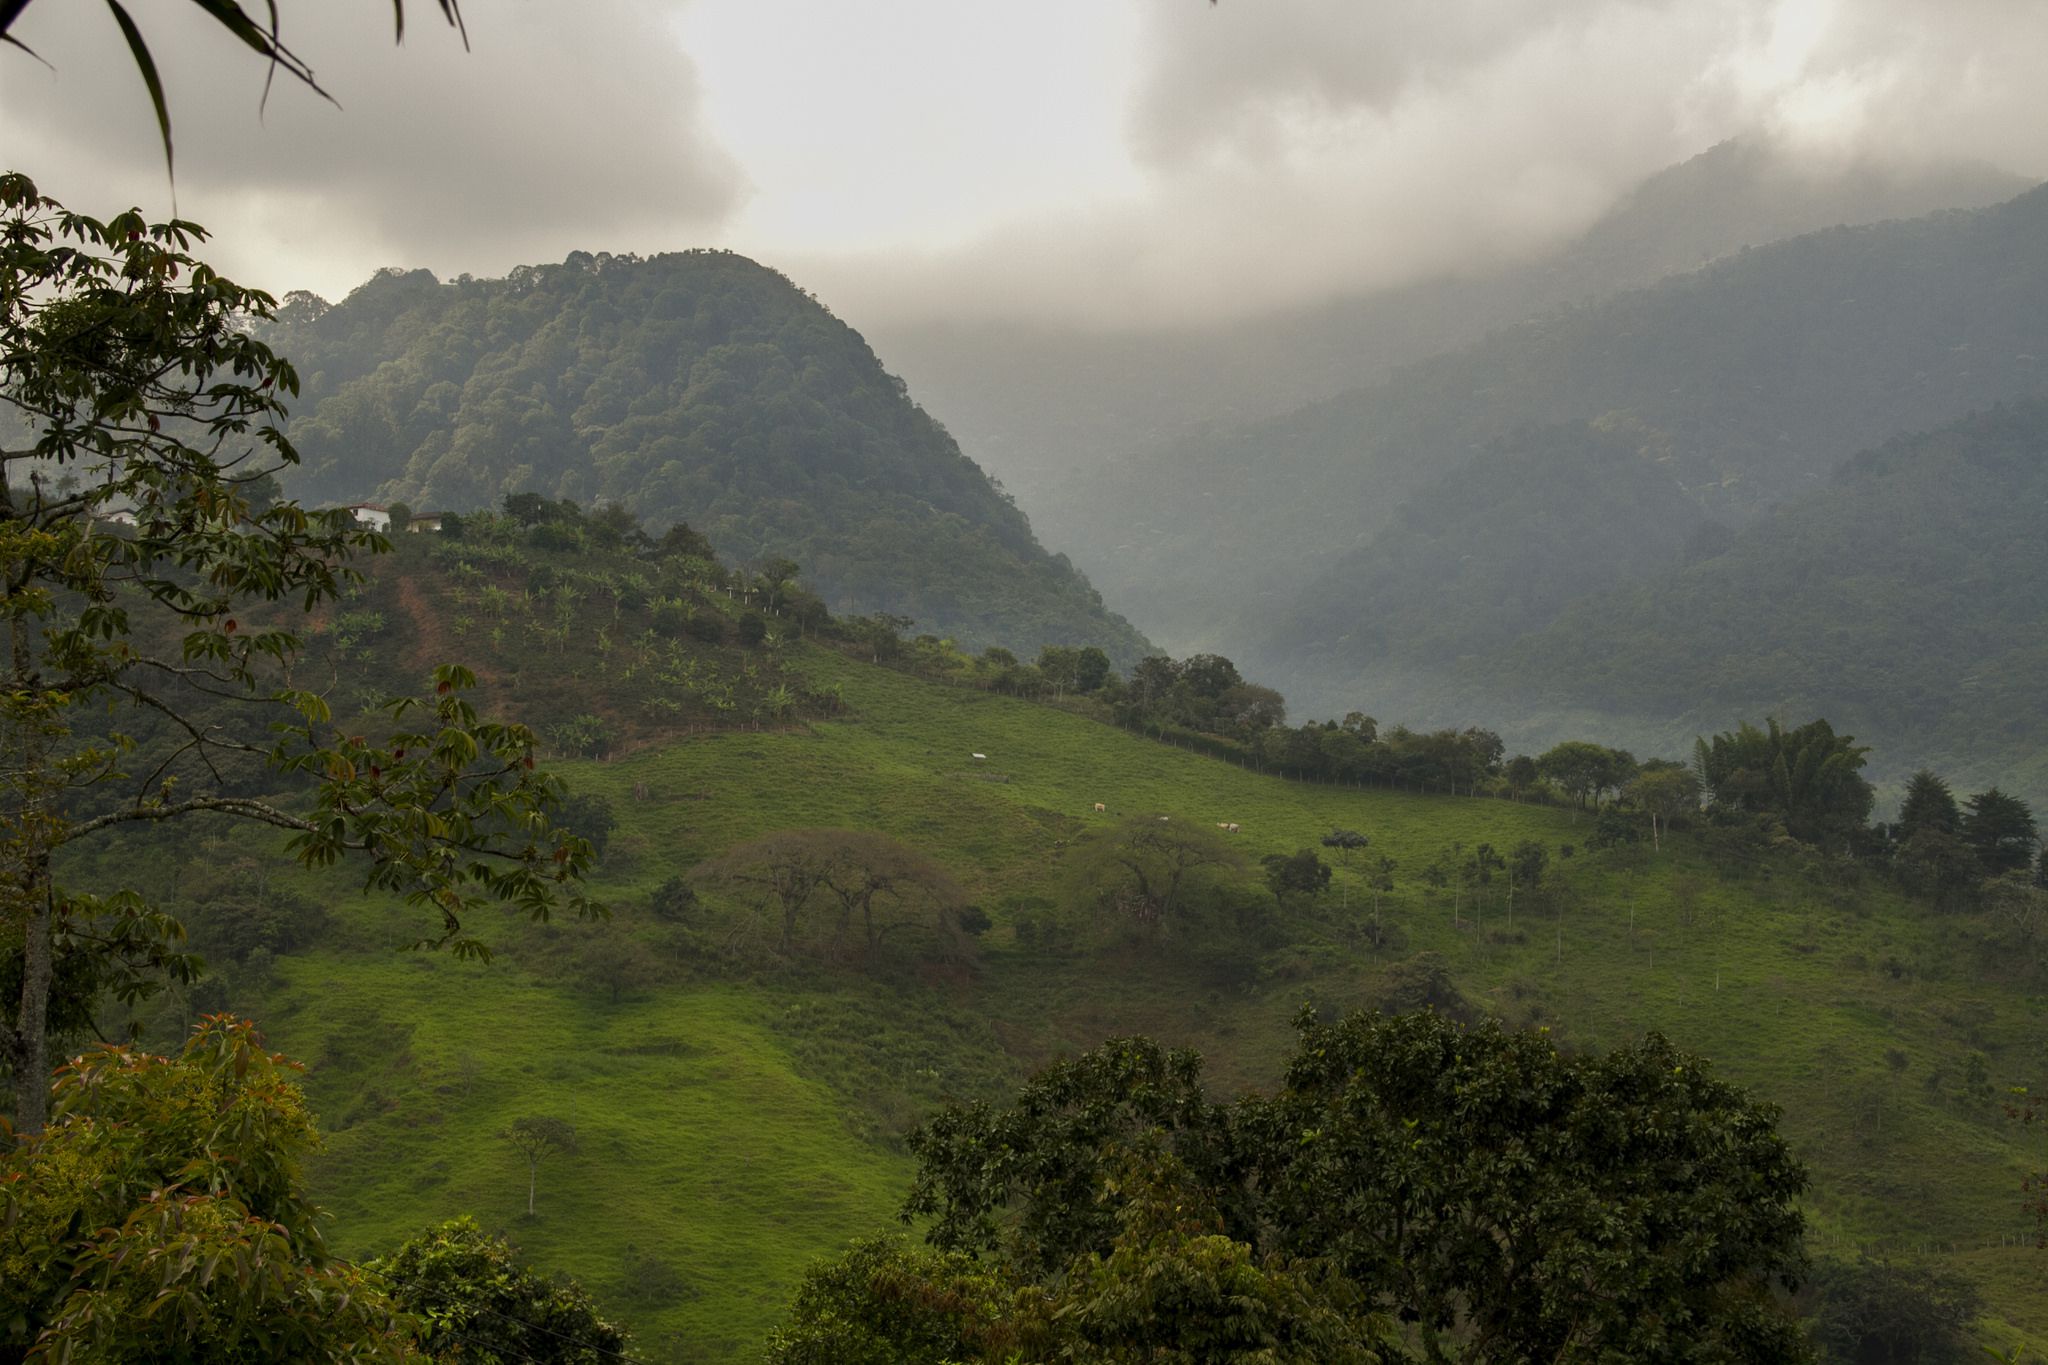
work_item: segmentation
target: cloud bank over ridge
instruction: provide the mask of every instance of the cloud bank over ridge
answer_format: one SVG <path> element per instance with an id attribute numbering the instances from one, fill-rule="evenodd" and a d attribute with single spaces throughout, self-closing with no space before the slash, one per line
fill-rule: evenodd
<path id="1" fill-rule="evenodd" d="M 164 62 L 178 132 L 180 209 L 216 229 L 222 261 L 271 286 L 341 290 L 382 264 L 489 273 L 579 249 L 645 251 L 726 245 L 777 264 L 852 319 L 971 315 L 1117 326 L 1226 319 L 1513 261 L 1573 236 L 1643 176 L 1730 136 L 1760 137 L 1819 161 L 1976 158 L 2034 177 L 2048 169 L 2048 92 L 2031 68 L 2048 35 L 2048 10 L 2025 0 L 1197 0 L 1049 0 L 1014 12 L 937 0 L 826 6 L 821 0 L 594 0 L 574 6 L 469 0 L 469 54 L 426 6 L 395 50 L 383 4 L 285 4 L 286 34 L 345 108 L 280 86 L 258 124 L 262 67 L 171 5 L 140 14 Z M 169 208 L 148 105 L 102 10 L 41 0 L 16 27 L 59 71 L 0 53 L 0 132 L 10 161 L 79 206 Z"/>

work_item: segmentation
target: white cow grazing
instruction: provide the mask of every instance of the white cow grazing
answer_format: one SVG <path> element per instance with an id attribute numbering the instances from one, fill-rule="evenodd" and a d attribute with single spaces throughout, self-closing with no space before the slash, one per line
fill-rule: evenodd
<path id="1" fill-rule="evenodd" d="M 1230 833 L 1235 834 L 1240 832 L 1240 826 L 1236 823 L 1229 823 L 1223 827 Z"/>
<path id="2" fill-rule="evenodd" d="M 1097 802 L 1092 806 L 1095 813 L 1106 813 L 1106 804 L 1101 802 Z"/>

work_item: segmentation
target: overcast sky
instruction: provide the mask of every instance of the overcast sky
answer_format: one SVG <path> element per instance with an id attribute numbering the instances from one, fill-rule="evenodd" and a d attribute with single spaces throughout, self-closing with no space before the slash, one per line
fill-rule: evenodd
<path id="1" fill-rule="evenodd" d="M 433 0 L 414 0 L 406 45 L 392 46 L 389 0 L 283 0 L 285 35 L 342 107 L 281 83 L 259 117 L 264 67 L 194 16 L 188 0 L 128 0 L 161 59 L 176 127 L 178 208 L 216 233 L 208 255 L 227 272 L 276 291 L 304 287 L 337 298 L 384 264 L 491 275 L 570 252 L 726 246 L 780 267 L 851 320 L 987 314 L 1111 323 L 1225 316 L 1356 292 L 1536 250 L 1579 230 L 1640 177 L 1732 135 L 1769 136 L 1818 156 L 1971 157 L 2031 176 L 2048 174 L 2047 6 L 2036 0 L 1221 0 L 464 0 L 471 50 L 442 25 Z M 147 98 L 104 7 L 82 0 L 37 0 L 13 30 L 57 69 L 0 49 L 0 145 L 6 161 L 76 208 L 169 210 L 170 197 Z"/>

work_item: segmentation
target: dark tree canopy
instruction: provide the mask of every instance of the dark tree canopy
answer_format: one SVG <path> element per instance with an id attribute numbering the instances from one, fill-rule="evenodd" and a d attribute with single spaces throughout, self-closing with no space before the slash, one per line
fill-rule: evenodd
<path id="1" fill-rule="evenodd" d="M 1981 1295 L 1967 1278 L 1918 1265 L 1868 1260 L 1819 1264 L 1814 1271 L 1815 1306 L 1811 1333 L 1830 1361 L 1846 1365 L 1960 1365 L 1987 1357 L 1969 1336 L 1981 1308 Z"/>
<path id="2" fill-rule="evenodd" d="M 1961 811 L 1949 784 L 1930 770 L 1921 769 L 1909 780 L 1894 829 L 1895 836 L 1903 840 L 1923 831 L 1937 831 L 1949 834 L 1956 834 L 1961 826 Z"/>
<path id="3" fill-rule="evenodd" d="M 318 1140 L 290 1061 L 264 1050 L 252 1025 L 223 1015 L 202 1019 L 177 1057 L 160 1057 L 112 1047 L 87 1053 L 59 1071 L 48 1131 L 0 1154 L 0 1359 L 17 1360 L 32 1344 L 46 1359 L 359 1361 L 408 1358 L 397 1312 L 371 1277 L 328 1254 L 302 1169 Z"/>
<path id="4" fill-rule="evenodd" d="M 389 1256 L 368 1265 L 398 1308 L 416 1316 L 418 1346 L 436 1359 L 521 1361 L 541 1365 L 605 1365 L 625 1358 L 630 1339 L 624 1328 L 602 1316 L 589 1295 L 578 1284 L 541 1274 L 523 1262 L 516 1249 L 503 1238 L 485 1232 L 472 1218 L 460 1217 L 424 1231 Z"/>
<path id="5" fill-rule="evenodd" d="M 1590 801 L 1597 808 L 1604 793 L 1619 790 L 1634 777 L 1637 767 L 1635 760 L 1628 752 L 1585 741 L 1564 741 L 1535 759 L 1538 771 L 1581 806 Z"/>
<path id="6" fill-rule="evenodd" d="M 1994 875 L 2025 869 L 2032 864 L 2039 843 L 2035 818 L 2026 803 L 1993 787 L 1968 799 L 1960 827 L 1961 835 L 1987 873 Z"/>
<path id="7" fill-rule="evenodd" d="M 1773 1298 L 1773 1286 L 1800 1275 L 1804 1172 L 1775 1130 L 1775 1113 L 1656 1036 L 1603 1055 L 1566 1057 L 1542 1034 L 1464 1027 L 1430 1013 L 1393 1017 L 1354 1015 L 1333 1026 L 1303 1017 L 1298 1050 L 1278 1093 L 1218 1105 L 1201 1088 L 1198 1058 L 1125 1039 L 1042 1073 L 1007 1107 L 948 1108 L 912 1137 L 920 1171 L 905 1216 L 931 1217 L 929 1238 L 942 1249 L 982 1251 L 1033 1280 L 1086 1257 L 1111 1257 L 1135 1182 L 1127 1169 L 1134 1153 L 1151 1153 L 1214 1218 L 1217 1234 L 1288 1262 L 1331 1267 L 1367 1307 L 1405 1325 L 1380 1345 L 1388 1360 L 1790 1362 L 1809 1358 L 1801 1335 Z"/>
<path id="8" fill-rule="evenodd" d="M 1788 731 L 1772 718 L 1762 731 L 1745 721 L 1737 730 L 1696 741 L 1694 765 L 1713 803 L 1724 810 L 1777 817 L 1794 838 L 1832 850 L 1845 847 L 1863 828 L 1874 802 L 1874 792 L 1861 774 L 1867 748 L 1855 744 L 1852 736 L 1838 736 L 1823 718 Z"/>
<path id="9" fill-rule="evenodd" d="M 1312 849 L 1304 848 L 1291 855 L 1270 854 L 1261 859 L 1269 888 L 1278 896 L 1316 896 L 1328 888 L 1333 871 Z"/>

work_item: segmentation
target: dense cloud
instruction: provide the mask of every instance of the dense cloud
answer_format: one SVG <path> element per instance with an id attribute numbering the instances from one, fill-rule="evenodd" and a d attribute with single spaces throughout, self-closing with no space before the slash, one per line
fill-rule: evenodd
<path id="1" fill-rule="evenodd" d="M 1821 167 L 1851 161 L 1983 160 L 2032 176 L 2048 170 L 2041 131 L 2048 98 L 2031 65 L 2048 34 L 2048 8 L 2010 0 L 1432 0 L 1221 0 L 1140 0 L 1143 67 L 1131 97 L 1127 142 L 1145 175 L 1145 193 L 1121 204 L 1052 213 L 941 257 L 901 267 L 893 297 L 849 279 L 858 307 L 918 306 L 917 272 L 943 280 L 943 296 L 1029 317 L 1077 312 L 1107 325 L 1216 318 L 1477 269 L 1542 250 L 1579 231 L 1640 178 L 1731 136 L 1768 141 Z"/>
<path id="2" fill-rule="evenodd" d="M 281 87 L 255 130 L 263 70 L 173 4 L 140 11 L 169 73 L 180 143 L 179 207 L 220 230 L 223 261 L 260 263 L 262 283 L 338 290 L 381 263 L 489 273 L 577 248 L 645 251 L 722 244 L 771 260 L 856 320 L 984 314 L 1108 325 L 1230 317 L 1476 268 L 1535 253 L 1577 232 L 1643 176 L 1732 136 L 1760 137 L 1826 159 L 1977 157 L 2032 176 L 2044 172 L 2044 91 L 2031 62 L 2048 41 L 2048 8 L 2027 0 L 1057 0 L 985 17 L 933 0 L 870 14 L 735 0 L 594 0 L 572 5 L 469 0 L 470 54 L 421 0 L 406 47 L 390 47 L 385 4 L 287 3 L 288 34 L 346 110 Z M 100 6 L 39 0 L 17 27 L 60 71 L 0 53 L 0 145 L 53 192 L 85 204 L 166 200 L 146 102 Z"/>
<path id="3" fill-rule="evenodd" d="M 699 128 L 694 67 L 667 30 L 665 6 L 634 0 L 581 0 L 573 5 L 465 1 L 471 52 L 430 3 L 414 0 L 405 45 L 393 47 L 389 4 L 322 1 L 281 5 L 286 43 L 309 62 L 340 108 L 281 78 L 264 104 L 265 65 L 185 4 L 133 7 L 163 71 L 176 134 L 178 209 L 217 231 L 217 258 L 255 263 L 264 276 L 305 260 L 304 275 L 260 282 L 343 287 L 380 263 L 497 273 L 524 260 L 604 247 L 612 233 L 689 238 L 723 219 L 744 191 L 740 170 Z M 135 201 L 156 212 L 170 207 L 162 159 L 146 94 L 102 6 L 40 0 L 14 30 L 56 68 L 54 74 L 13 53 L 0 73 L 0 125 L 10 161 L 67 201 L 105 211 Z"/>

